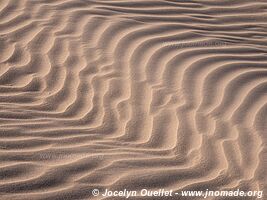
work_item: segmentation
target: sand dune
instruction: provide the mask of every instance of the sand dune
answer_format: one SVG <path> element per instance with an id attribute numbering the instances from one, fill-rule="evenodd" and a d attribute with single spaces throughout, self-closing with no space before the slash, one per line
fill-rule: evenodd
<path id="1" fill-rule="evenodd" d="M 190 1 L 168 0 L 0 0 L 0 200 L 41 200 L 120 199 L 116 197 L 105 198 L 92 196 L 92 189 L 130 190 L 166 188 L 176 191 L 185 190 L 231 190 L 238 189 L 267 191 L 266 173 L 267 113 L 267 0 L 250 1 L 246 0 L 230 1 L 194 0 Z M 156 199 L 147 197 L 138 197 L 132 199 Z M 229 199 L 221 197 L 209 199 Z"/>

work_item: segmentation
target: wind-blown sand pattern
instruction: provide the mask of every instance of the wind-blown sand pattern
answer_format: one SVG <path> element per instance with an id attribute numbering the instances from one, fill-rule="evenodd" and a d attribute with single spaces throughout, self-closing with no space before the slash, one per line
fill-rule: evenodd
<path id="1" fill-rule="evenodd" d="M 60 200 L 105 199 L 92 196 L 92 189 L 129 190 L 151 189 L 196 190 L 233 190 L 238 189 L 267 191 L 266 173 L 267 159 L 266 155 L 267 129 L 267 0 L 250 1 L 244 0 L 228 1 L 196 0 L 185 1 L 179 0 L 0 0 L 0 181 L 0 200 Z M 136 197 L 135 199 L 158 199 L 154 197 Z M 167 198 L 160 199 L 182 199 L 181 197 Z M 208 199 L 230 199 L 224 197 Z M 191 197 L 186 199 L 204 199 Z M 241 197 L 236 199 L 254 199 Z"/>

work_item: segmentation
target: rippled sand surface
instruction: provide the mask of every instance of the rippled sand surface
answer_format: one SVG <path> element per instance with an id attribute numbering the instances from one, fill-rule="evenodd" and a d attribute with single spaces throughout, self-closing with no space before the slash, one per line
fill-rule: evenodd
<path id="1" fill-rule="evenodd" d="M 91 195 L 92 188 L 116 190 L 138 190 L 145 188 L 153 190 L 160 188 L 178 190 L 233 190 L 238 189 L 267 191 L 267 155 L 266 151 L 267 135 L 267 0 L 238 0 L 234 1 L 192 0 L 188 1 L 178 0 L 0 0 L 0 200 L 69 200 L 102 199 Z M 157 198 L 137 197 L 133 199 L 155 199 Z M 213 199 L 228 199 L 222 197 Z"/>

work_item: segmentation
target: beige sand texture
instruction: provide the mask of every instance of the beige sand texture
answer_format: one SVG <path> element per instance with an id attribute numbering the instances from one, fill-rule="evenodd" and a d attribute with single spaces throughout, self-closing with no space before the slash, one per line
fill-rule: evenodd
<path id="1" fill-rule="evenodd" d="M 267 0 L 238 0 L 232 1 L 206 0 L 6 0 L 0 0 L 0 200 L 70 200 L 103 199 L 126 199 L 117 197 L 92 196 L 92 189 L 127 190 L 139 190 L 143 188 L 154 190 L 161 188 L 177 191 L 184 190 L 263 190 L 267 195 L 267 159 L 266 155 L 267 133 Z M 200 197 L 183 198 L 179 197 L 134 197 L 130 199 L 204 199 Z M 230 199 L 229 197 L 210 197 L 211 200 Z M 240 197 L 234 199 L 257 199 L 254 197 Z"/>

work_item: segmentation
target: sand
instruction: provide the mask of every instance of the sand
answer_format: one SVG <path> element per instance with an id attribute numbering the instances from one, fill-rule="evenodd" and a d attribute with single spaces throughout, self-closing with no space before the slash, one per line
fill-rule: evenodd
<path id="1" fill-rule="evenodd" d="M 267 0 L 245 0 L 228 1 L 196 0 L 185 1 L 179 0 L 0 0 L 0 200 L 57 200 L 120 199 L 116 197 L 106 198 L 92 195 L 92 189 L 96 188 L 100 190 L 140 190 L 144 188 L 155 190 L 163 189 L 176 191 L 185 190 L 262 190 L 267 193 L 267 158 L 266 153 L 267 131 Z M 134 199 L 182 199 L 182 197 L 135 197 Z M 230 199 L 225 197 L 217 198 L 208 199 Z M 186 199 L 204 199 L 191 197 Z"/>

